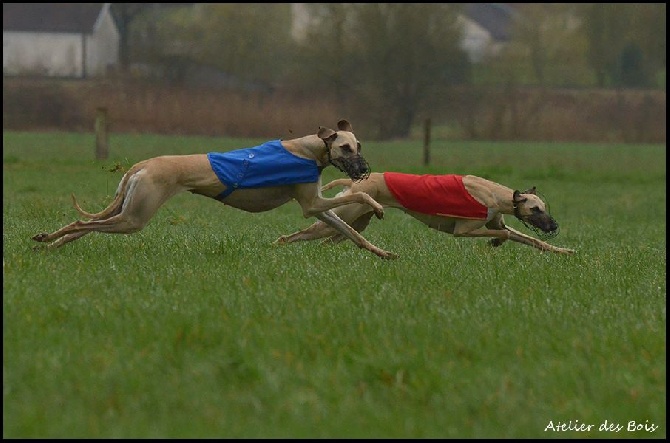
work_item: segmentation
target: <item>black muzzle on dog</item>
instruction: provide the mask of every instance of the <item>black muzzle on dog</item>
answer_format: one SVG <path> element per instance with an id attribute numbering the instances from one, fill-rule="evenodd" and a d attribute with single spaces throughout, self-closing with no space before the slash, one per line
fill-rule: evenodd
<path id="1" fill-rule="evenodd" d="M 552 238 L 558 235 L 559 231 L 559 226 L 555 219 L 549 214 L 549 207 L 545 200 L 541 199 L 545 202 L 545 212 L 533 207 L 533 213 L 526 215 L 522 215 L 519 210 L 517 203 L 513 201 L 514 216 L 528 229 L 534 232 L 540 239 L 545 240 Z M 534 187 L 531 193 L 537 195 Z"/>
<path id="2" fill-rule="evenodd" d="M 362 156 L 358 155 L 333 159 L 329 157 L 330 163 L 345 174 L 354 181 L 360 181 L 368 178 L 371 171 L 369 164 Z"/>
<path id="3" fill-rule="evenodd" d="M 514 205 L 514 216 L 528 229 L 534 232 L 540 239 L 545 240 L 555 237 L 559 231 L 559 225 L 548 213 L 542 212 L 536 212 L 525 216 L 521 215 L 518 209 L 518 206 Z"/>
<path id="4" fill-rule="evenodd" d="M 535 213 L 523 218 L 517 217 L 527 228 L 535 232 L 538 237 L 543 240 L 547 240 L 557 236 L 559 232 L 559 225 L 548 213 Z"/>

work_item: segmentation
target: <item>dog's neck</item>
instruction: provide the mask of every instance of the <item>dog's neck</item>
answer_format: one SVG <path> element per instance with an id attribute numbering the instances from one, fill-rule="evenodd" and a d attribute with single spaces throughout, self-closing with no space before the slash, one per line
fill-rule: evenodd
<path id="1" fill-rule="evenodd" d="M 304 158 L 315 160 L 320 170 L 329 165 L 328 154 L 328 149 L 323 139 L 314 134 L 298 138 L 285 141 L 282 141 L 283 146 L 290 152 L 295 155 Z"/>
<path id="2" fill-rule="evenodd" d="M 504 214 L 512 215 L 516 215 L 516 211 L 513 199 L 513 190 L 509 189 L 509 193 L 505 191 L 505 198 L 498 202 L 499 207 L 499 211 Z"/>
<path id="3" fill-rule="evenodd" d="M 502 214 L 513 215 L 515 214 L 514 203 L 513 198 L 514 190 L 508 187 L 498 183 L 487 180 L 490 187 L 497 188 L 496 192 L 492 192 L 491 195 L 495 201 L 496 210 Z"/>

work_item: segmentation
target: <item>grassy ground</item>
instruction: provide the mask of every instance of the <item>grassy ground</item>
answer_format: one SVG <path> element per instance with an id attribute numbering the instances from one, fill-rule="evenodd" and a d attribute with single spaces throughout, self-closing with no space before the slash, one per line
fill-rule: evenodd
<path id="1" fill-rule="evenodd" d="M 579 250 L 575 256 L 552 255 L 515 243 L 491 250 L 484 239 L 458 239 L 429 229 L 399 211 L 388 210 L 384 221 L 374 221 L 364 233 L 374 244 L 402 255 L 397 261 L 384 261 L 348 242 L 333 247 L 311 242 L 274 247 L 271 241 L 309 225 L 294 202 L 267 213 L 249 214 L 198 196 L 180 195 L 167 203 L 144 230 L 131 236 L 92 234 L 54 251 L 33 252 L 32 234 L 56 229 L 76 218 L 68 196 L 74 191 L 85 210 L 98 211 L 110 201 L 122 172 L 113 170 L 153 155 L 229 149 L 254 145 L 257 140 L 113 135 L 110 161 L 93 161 L 93 135 L 3 133 L 3 438 L 293 437 L 358 437 L 419 438 L 464 437 L 567 438 L 594 437 L 666 437 L 666 146 L 472 143 L 434 143 L 430 168 L 422 165 L 421 145 L 404 142 L 362 144 L 373 170 L 477 174 L 520 190 L 537 185 L 562 228 L 552 243 Z M 342 176 L 333 168 L 326 169 L 323 181 Z"/>

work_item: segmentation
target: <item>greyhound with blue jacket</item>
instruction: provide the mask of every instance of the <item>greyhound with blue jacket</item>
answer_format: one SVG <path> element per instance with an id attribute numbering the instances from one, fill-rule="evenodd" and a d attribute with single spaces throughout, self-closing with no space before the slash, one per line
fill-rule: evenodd
<path id="1" fill-rule="evenodd" d="M 380 220 L 384 213 L 383 207 L 363 191 L 330 198 L 321 195 L 321 173 L 326 166 L 333 165 L 356 181 L 366 178 L 370 172 L 369 166 L 360 154 L 361 146 L 347 120 L 340 120 L 335 130 L 321 126 L 316 134 L 285 141 L 275 140 L 254 148 L 246 148 L 224 153 L 160 156 L 142 161 L 132 166 L 121 179 L 114 199 L 108 207 L 96 214 L 82 210 L 72 194 L 73 204 L 80 215 L 89 220 L 77 220 L 51 233 L 40 233 L 31 238 L 37 242 L 48 243 L 48 247 L 58 247 L 92 232 L 131 234 L 142 229 L 168 199 L 181 192 L 186 191 L 215 199 L 227 205 L 249 212 L 262 212 L 276 208 L 294 199 L 299 203 L 304 217 L 315 217 L 358 246 L 386 259 L 397 258 L 396 254 L 380 249 L 368 241 L 333 212 L 333 208 L 351 203 L 367 205 Z"/>

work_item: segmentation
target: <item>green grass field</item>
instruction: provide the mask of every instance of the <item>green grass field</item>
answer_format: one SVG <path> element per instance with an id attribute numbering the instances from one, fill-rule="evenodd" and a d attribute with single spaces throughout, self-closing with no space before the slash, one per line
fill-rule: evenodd
<path id="1" fill-rule="evenodd" d="M 251 146 L 260 140 L 113 135 L 109 161 L 93 161 L 94 135 L 80 134 L 3 132 L 3 438 L 234 438 L 383 438 L 491 437 L 496 438 L 666 438 L 666 146 L 433 142 L 431 167 L 422 166 L 422 145 L 413 142 L 365 143 L 363 153 L 375 171 L 476 174 L 521 190 L 534 186 L 546 197 L 562 231 L 551 243 L 578 250 L 573 257 L 551 254 L 511 242 L 493 250 L 484 239 L 457 238 L 429 229 L 400 211 L 389 209 L 383 221 L 374 220 L 364 235 L 380 247 L 401 254 L 396 261 L 385 261 L 347 242 L 331 247 L 313 241 L 273 247 L 272 240 L 310 225 L 295 202 L 265 213 L 249 214 L 199 196 L 183 194 L 171 199 L 144 230 L 131 236 L 93 234 L 53 251 L 33 251 L 33 234 L 57 229 L 77 218 L 69 197 L 74 191 L 84 209 L 97 212 L 110 202 L 122 173 L 114 169 L 154 155 L 205 152 Z M 332 167 L 324 171 L 324 182 L 343 175 Z M 508 224 L 524 232 L 524 227 L 508 217 Z"/>

